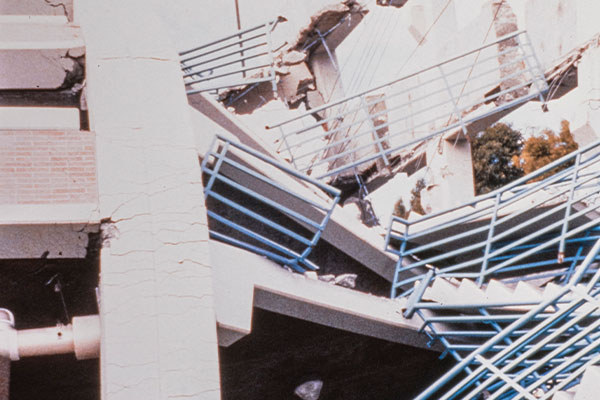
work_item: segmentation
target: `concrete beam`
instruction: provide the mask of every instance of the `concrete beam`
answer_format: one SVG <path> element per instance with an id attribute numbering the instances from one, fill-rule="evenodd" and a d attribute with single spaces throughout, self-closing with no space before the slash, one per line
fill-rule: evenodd
<path id="1" fill-rule="evenodd" d="M 219 336 L 220 345 L 227 346 L 232 343 L 231 332 L 239 338 L 251 331 L 252 308 L 256 307 L 277 313 L 335 328 L 394 342 L 431 349 L 427 346 L 428 337 L 417 332 L 423 322 L 418 318 L 407 319 L 402 316 L 403 302 L 380 297 L 333 285 L 284 270 L 280 266 L 265 258 L 219 242 L 210 241 L 211 257 L 214 268 L 216 312 L 220 335 L 225 334 L 223 338 Z"/>
<path id="2" fill-rule="evenodd" d="M 84 43 L 78 26 L 67 24 L 65 17 L 49 16 L 0 16 L 0 63 L 2 70 L 0 77 L 0 89 L 58 89 L 68 80 L 79 74 L 82 67 L 77 59 L 83 56 L 85 52 Z"/>

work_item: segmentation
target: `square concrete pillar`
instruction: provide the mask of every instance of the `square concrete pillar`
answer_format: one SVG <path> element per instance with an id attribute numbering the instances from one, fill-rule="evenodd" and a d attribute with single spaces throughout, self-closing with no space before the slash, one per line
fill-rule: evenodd
<path id="1" fill-rule="evenodd" d="M 75 21 L 80 24 L 85 38 L 88 64 L 87 85 L 90 126 L 96 133 L 100 214 L 105 222 L 102 227 L 104 238 L 101 254 L 100 311 L 102 328 L 101 351 L 101 387 L 103 400 L 139 399 L 158 400 L 179 398 L 194 399 L 220 399 L 220 385 L 212 274 L 208 245 L 208 233 L 199 161 L 196 153 L 191 119 L 175 48 L 169 39 L 160 16 L 163 2 L 143 0 L 120 1 L 116 0 L 78 0 Z"/>

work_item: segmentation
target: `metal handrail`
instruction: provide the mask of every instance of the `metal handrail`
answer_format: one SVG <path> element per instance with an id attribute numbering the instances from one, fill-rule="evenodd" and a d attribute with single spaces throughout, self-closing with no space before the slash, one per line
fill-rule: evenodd
<path id="1" fill-rule="evenodd" d="M 425 275 L 413 274 L 407 278 L 406 272 L 432 266 L 435 268 L 435 276 L 450 276 L 460 278 L 475 278 L 480 285 L 494 276 L 511 271 L 523 275 L 525 269 L 558 264 L 554 262 L 536 263 L 527 262 L 527 258 L 556 246 L 558 263 L 575 262 L 581 258 L 565 256 L 565 244 L 584 245 L 576 238 L 600 225 L 600 220 L 593 220 L 583 223 L 578 219 L 600 208 L 592 202 L 600 193 L 600 140 L 563 157 L 538 170 L 494 191 L 457 206 L 412 220 L 394 216 L 390 220 L 385 240 L 386 251 L 396 254 L 398 258 L 392 292 L 393 297 L 411 294 L 411 284 L 422 279 Z M 538 182 L 528 183 L 558 168 L 564 169 Z M 458 233 L 450 234 L 448 230 L 460 226 L 466 227 Z M 439 254 L 427 255 L 429 251 L 441 248 L 445 250 Z M 539 210 L 536 215 L 526 217 L 529 212 L 535 208 Z M 529 229 L 530 233 L 518 235 L 524 229 Z M 571 210 L 574 206 L 580 207 L 575 212 Z M 453 257 L 462 257 L 457 261 L 453 261 Z M 438 239 L 427 239 L 437 235 Z M 539 225 L 532 231 L 534 224 Z M 519 207 L 519 203 L 528 205 Z M 418 226 L 427 226 L 421 230 Z"/>
<path id="2" fill-rule="evenodd" d="M 578 267 L 571 281 L 555 295 L 551 296 L 511 323 L 459 361 L 457 365 L 419 395 L 415 400 L 435 398 L 439 400 L 476 399 L 486 391 L 489 400 L 500 398 L 523 399 L 549 399 L 558 392 L 579 379 L 586 367 L 600 361 L 600 292 L 597 288 L 600 277 L 600 271 L 596 270 L 593 277 L 583 288 L 578 285 L 589 272 L 600 251 L 600 240 L 598 240 Z M 454 380 L 463 372 L 467 372 L 467 376 L 459 381 Z M 534 390 L 543 391 L 542 397 L 532 396 Z M 511 338 L 506 346 L 496 347 Z M 532 327 L 532 321 L 539 321 Z M 551 307 L 555 312 L 547 312 Z"/>
<path id="3" fill-rule="evenodd" d="M 278 23 L 286 21 L 282 16 L 265 23 L 235 33 L 208 43 L 180 52 L 180 62 L 183 73 L 184 83 L 188 94 L 211 91 L 242 85 L 266 82 L 271 82 L 272 90 L 276 91 L 276 80 L 274 60 L 274 49 L 272 41 L 272 33 Z M 247 73 L 260 70 L 262 76 L 247 77 Z"/>
<path id="4" fill-rule="evenodd" d="M 204 191 L 208 206 L 209 228 L 211 237 L 262 255 L 302 273 L 309 269 L 313 270 L 319 268 L 307 258 L 320 238 L 340 197 L 340 191 L 304 175 L 264 155 L 249 147 L 216 135 L 202 163 L 202 170 L 205 175 L 205 186 Z M 282 173 L 292 179 L 309 192 L 291 188 L 285 182 L 275 178 Z M 255 185 L 249 185 L 249 181 L 259 182 Z M 277 198 L 273 193 L 281 194 L 282 198 Z M 316 195 L 307 197 L 311 190 Z M 292 200 L 287 204 L 283 198 Z"/>
<path id="5" fill-rule="evenodd" d="M 350 169 L 359 167 L 366 168 L 366 164 L 381 159 L 387 166 L 390 157 L 407 146 L 458 128 L 466 133 L 468 124 L 537 97 L 543 100 L 542 95 L 548 88 L 545 79 L 525 31 L 518 31 L 461 55 L 376 87 L 321 106 L 286 121 L 267 126 L 267 130 L 279 127 L 286 155 L 298 170 L 311 174 L 319 179 L 329 178 Z M 491 111 L 476 111 L 482 106 L 492 102 L 496 103 Z M 386 109 L 372 112 L 370 107 L 383 103 Z M 496 49 L 497 45 L 509 42 L 515 44 L 504 49 Z M 375 117 L 387 119 L 379 124 L 374 124 Z M 372 100 L 367 99 L 368 95 L 378 95 Z M 293 127 L 301 122 L 303 127 L 299 129 Z M 468 58 L 477 54 L 475 61 Z M 427 100 L 435 99 L 434 104 Z"/>

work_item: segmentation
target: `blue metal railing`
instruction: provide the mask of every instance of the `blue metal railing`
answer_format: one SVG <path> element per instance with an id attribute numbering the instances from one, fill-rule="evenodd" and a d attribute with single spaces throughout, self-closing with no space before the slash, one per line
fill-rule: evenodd
<path id="1" fill-rule="evenodd" d="M 466 134 L 469 124 L 538 97 L 542 100 L 542 95 L 547 89 L 547 84 L 530 42 L 525 32 L 516 32 L 457 57 L 377 87 L 313 109 L 293 119 L 266 127 L 280 129 L 285 156 L 290 159 L 295 168 L 319 179 L 331 177 L 348 170 L 367 169 L 376 161 L 388 166 L 401 149 L 449 131 L 461 130 Z"/>
<path id="2" fill-rule="evenodd" d="M 435 399 L 439 400 L 502 399 L 551 399 L 555 394 L 576 384 L 587 367 L 600 362 L 600 272 L 596 269 L 591 280 L 582 285 L 582 280 L 593 268 L 593 263 L 600 251 L 600 239 L 590 250 L 566 286 L 533 307 L 527 312 L 514 318 L 506 318 L 509 323 L 490 338 L 488 334 L 481 336 L 489 339 L 478 345 L 466 356 L 458 359 L 459 363 L 419 395 L 414 400 Z M 494 323 L 489 317 L 487 323 Z"/>
<path id="3" fill-rule="evenodd" d="M 242 30 L 223 38 L 180 52 L 180 61 L 187 92 L 189 94 L 207 91 L 217 91 L 224 88 L 266 82 L 271 82 L 273 90 L 276 91 L 276 78 L 274 66 L 274 49 L 271 34 L 279 22 L 286 21 L 282 16 L 273 20 L 246 30 Z M 257 76 L 251 76 L 257 72 Z"/>
<path id="4" fill-rule="evenodd" d="M 277 262 L 290 267 L 299 272 L 303 272 L 307 269 L 319 269 L 307 258 L 320 238 L 340 197 L 340 192 L 336 189 L 307 177 L 244 145 L 216 136 L 202 163 L 202 170 L 206 175 L 204 191 L 208 206 L 209 227 L 211 237 L 263 255 Z M 286 176 L 287 181 L 279 179 L 282 173 Z M 290 188 L 290 183 L 299 185 Z M 298 225 L 296 229 L 292 228 L 294 224 Z"/>
<path id="5" fill-rule="evenodd" d="M 521 276 L 553 266 L 562 267 L 564 275 L 581 259 L 582 250 L 589 246 L 584 237 L 595 232 L 600 223 L 595 212 L 600 206 L 598 199 L 600 192 L 600 142 L 596 142 L 556 161 L 491 193 L 477 197 L 472 201 L 450 209 L 427 215 L 411 221 L 395 216 L 391 219 L 386 237 L 386 250 L 399 256 L 392 287 L 392 297 L 409 295 L 415 282 L 423 279 L 429 269 L 434 270 L 434 277 L 439 276 L 475 279 L 480 286 L 495 276 Z M 565 168 L 538 182 L 528 183 L 560 168 Z M 556 257 L 547 254 L 552 248 Z"/>

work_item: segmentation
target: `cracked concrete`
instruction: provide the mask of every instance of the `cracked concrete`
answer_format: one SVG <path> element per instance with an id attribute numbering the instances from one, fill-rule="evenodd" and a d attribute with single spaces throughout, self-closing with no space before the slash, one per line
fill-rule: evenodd
<path id="1" fill-rule="evenodd" d="M 80 83 L 83 79 L 83 58 L 85 51 L 84 43 L 78 26 L 62 23 L 60 19 L 31 16 L 26 18 L 19 16 L 13 16 L 4 19 L 0 27 L 0 63 L 4 71 L 0 76 L 0 89 L 62 89 L 71 87 L 75 83 Z"/>
<path id="2" fill-rule="evenodd" d="M 218 399 L 220 395 L 219 372 L 212 282 L 208 246 L 208 233 L 199 166 L 187 100 L 182 87 L 178 58 L 167 38 L 160 17 L 161 2 L 134 0 L 126 3 L 110 0 L 99 3 L 94 0 L 80 0 L 75 15 L 86 37 L 88 70 L 86 80 L 91 127 L 96 132 L 97 146 L 100 215 L 104 218 L 101 257 L 100 303 L 103 331 L 101 354 L 102 376 L 102 398 L 106 400 L 140 398 L 156 400 L 179 396 L 194 399 Z M 105 28 L 107 23 L 118 26 L 109 33 Z"/>
<path id="3" fill-rule="evenodd" d="M 296 38 L 275 55 L 275 71 L 277 75 L 277 94 L 272 92 L 270 83 L 264 83 L 257 85 L 237 87 L 222 92 L 218 99 L 227 107 L 231 107 L 236 114 L 248 114 L 261 107 L 275 98 L 279 98 L 291 109 L 295 109 L 305 103 L 308 109 L 318 107 L 326 97 L 330 101 L 333 91 L 328 85 L 319 83 L 319 79 L 324 80 L 323 74 L 318 71 L 320 64 L 332 62 L 328 57 L 323 57 L 328 51 L 332 52 L 359 23 L 368 12 L 357 0 L 345 0 L 339 3 L 328 5 L 312 16 L 308 22 L 298 33 Z M 262 71 L 249 78 L 254 78 L 266 72 Z M 323 44 L 323 40 L 327 45 L 327 50 Z"/>
<path id="4" fill-rule="evenodd" d="M 0 0 L 0 15 L 41 15 L 64 16 L 71 22 L 73 18 L 73 0 L 26 0 Z"/>

